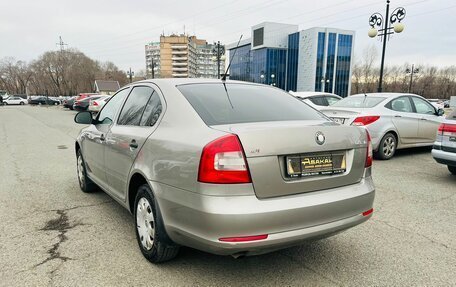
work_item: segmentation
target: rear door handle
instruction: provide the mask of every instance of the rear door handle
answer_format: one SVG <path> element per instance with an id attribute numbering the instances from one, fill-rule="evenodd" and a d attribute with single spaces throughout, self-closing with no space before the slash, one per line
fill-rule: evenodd
<path id="1" fill-rule="evenodd" d="M 135 139 L 132 139 L 129 145 L 130 147 L 130 148 L 134 149 L 138 148 L 138 145 Z"/>
<path id="2" fill-rule="evenodd" d="M 394 115 L 394 117 L 399 118 L 403 116 L 400 115 Z"/>
<path id="3" fill-rule="evenodd" d="M 425 118 L 421 118 L 422 121 L 427 121 L 427 119 Z"/>

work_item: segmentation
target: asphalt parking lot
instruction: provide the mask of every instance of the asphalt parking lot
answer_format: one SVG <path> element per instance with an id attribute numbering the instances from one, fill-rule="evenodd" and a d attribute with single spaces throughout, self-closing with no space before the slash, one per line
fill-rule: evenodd
<path id="1" fill-rule="evenodd" d="M 144 259 L 137 246 L 132 216 L 103 192 L 85 194 L 80 191 L 77 182 L 74 149 L 74 140 L 82 126 L 73 123 L 74 112 L 57 107 L 7 106 L 0 109 L 0 286 L 9 286 L 242 286 L 456 286 L 456 177 L 451 175 L 445 166 L 435 163 L 428 148 L 400 151 L 391 161 L 375 161 L 373 167 L 376 190 L 375 213 L 370 221 L 331 238 L 260 256 L 237 259 L 212 255 L 184 247 L 176 260 L 160 265 L 153 265 Z"/>

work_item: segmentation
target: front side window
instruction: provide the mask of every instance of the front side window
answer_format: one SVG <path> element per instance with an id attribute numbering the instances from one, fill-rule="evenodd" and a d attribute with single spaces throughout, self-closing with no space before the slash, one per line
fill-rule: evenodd
<path id="1" fill-rule="evenodd" d="M 119 117 L 118 124 L 121 125 L 133 125 L 140 126 L 141 118 L 148 102 L 154 91 L 151 87 L 143 86 L 137 86 L 139 87 L 134 87 L 125 103 L 123 108 Z"/>
<path id="2" fill-rule="evenodd" d="M 412 106 L 408 97 L 400 97 L 391 101 L 391 109 L 395 111 L 402 112 L 412 113 L 413 111 L 413 110 Z"/>
<path id="3" fill-rule="evenodd" d="M 110 100 L 105 104 L 103 108 L 100 112 L 98 118 L 98 123 L 101 124 L 108 124 L 108 125 L 112 124 L 116 115 L 116 114 L 120 107 L 123 101 L 128 94 L 130 89 L 127 88 L 122 90 L 118 92 L 110 98 Z"/>
<path id="4" fill-rule="evenodd" d="M 271 87 L 243 84 L 229 84 L 215 83 L 213 84 L 195 84 L 181 85 L 177 87 L 205 123 L 210 126 L 215 125 L 258 122 L 277 121 L 321 120 L 328 120 L 326 117 L 298 99 L 283 91 Z"/>
<path id="5" fill-rule="evenodd" d="M 434 115 L 435 113 L 435 108 L 430 104 L 424 100 L 416 97 L 412 97 L 412 99 L 416 109 L 416 112 L 420 114 L 429 114 Z"/>

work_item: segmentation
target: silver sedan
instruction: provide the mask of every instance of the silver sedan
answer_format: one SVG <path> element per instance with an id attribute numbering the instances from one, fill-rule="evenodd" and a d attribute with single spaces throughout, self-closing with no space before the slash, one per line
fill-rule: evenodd
<path id="1" fill-rule="evenodd" d="M 436 138 L 438 128 L 440 124 L 444 119 L 443 114 L 443 110 L 437 109 L 424 98 L 414 94 L 390 93 L 373 93 L 369 94 L 359 94 L 348 97 L 336 103 L 331 106 L 321 110 L 325 114 L 336 122 L 343 125 L 359 125 L 364 126 L 368 129 L 372 139 L 373 148 L 376 156 L 380 159 L 390 159 L 394 155 L 396 150 L 404 148 L 424 146 L 432 146 Z"/>
<path id="2" fill-rule="evenodd" d="M 134 214 L 135 228 L 139 247 L 145 257 L 152 262 L 161 262 L 173 258 L 181 245 L 195 248 L 217 254 L 239 256 L 259 254 L 302 243 L 306 240 L 327 237 L 366 221 L 371 217 L 375 191 L 371 175 L 372 153 L 370 138 L 365 128 L 353 126 L 341 127 L 322 114 L 282 90 L 269 86 L 240 82 L 194 79 L 157 79 L 129 84 L 110 98 L 95 118 L 88 112 L 80 112 L 75 117 L 75 122 L 89 125 L 82 129 L 75 144 L 79 185 L 83 192 L 91 192 L 98 186 Z"/>

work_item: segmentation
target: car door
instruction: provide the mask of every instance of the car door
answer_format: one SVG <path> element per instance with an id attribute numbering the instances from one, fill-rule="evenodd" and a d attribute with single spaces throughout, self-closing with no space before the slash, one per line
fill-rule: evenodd
<path id="1" fill-rule="evenodd" d="M 84 136 L 84 141 L 82 146 L 83 152 L 83 156 L 87 166 L 87 170 L 91 178 L 100 185 L 107 186 L 105 167 L 104 153 L 106 142 L 106 136 L 114 122 L 116 116 L 125 98 L 131 89 L 127 88 L 116 93 L 104 107 L 99 114 L 94 125 L 91 125 Z"/>
<path id="2" fill-rule="evenodd" d="M 398 133 L 399 137 L 399 141 L 403 144 L 409 144 L 417 142 L 419 123 L 419 117 L 415 112 L 414 114 L 413 106 L 409 97 L 407 96 L 400 96 L 390 101 L 386 106 L 388 108 L 392 110 L 392 121 Z"/>
<path id="3" fill-rule="evenodd" d="M 140 85 L 133 88 L 126 101 L 121 111 L 117 121 L 111 128 L 107 135 L 106 140 L 105 159 L 106 173 L 109 189 L 118 199 L 125 200 L 129 175 L 133 164 L 138 154 L 148 137 L 152 134 L 156 127 L 156 123 L 162 111 L 162 101 L 159 94 L 152 86 Z"/>
<path id="4" fill-rule="evenodd" d="M 444 117 L 439 117 L 436 110 L 432 104 L 423 99 L 418 97 L 412 96 L 412 101 L 414 105 L 416 112 L 420 119 L 419 123 L 418 136 L 420 143 L 432 143 L 435 141 L 438 128 Z"/>

